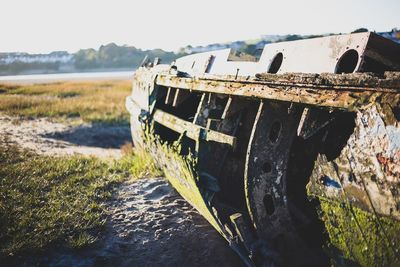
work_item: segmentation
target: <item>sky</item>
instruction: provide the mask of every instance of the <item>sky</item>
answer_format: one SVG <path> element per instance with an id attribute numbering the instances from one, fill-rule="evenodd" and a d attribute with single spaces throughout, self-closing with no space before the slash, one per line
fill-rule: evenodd
<path id="1" fill-rule="evenodd" d="M 113 42 L 119 45 L 130 45 L 144 49 L 161 48 L 170 52 L 187 45 L 205 45 L 210 43 L 252 39 L 268 34 L 305 34 L 346 33 L 362 27 L 375 31 L 388 31 L 395 27 L 400 28 L 400 0 L 296 0 L 248 0 L 244 1 L 226 0 L 71 0 L 0 0 L 0 52 L 18 52 L 45 53 L 62 50 L 74 52 L 82 48 L 97 48 L 101 45 Z"/>

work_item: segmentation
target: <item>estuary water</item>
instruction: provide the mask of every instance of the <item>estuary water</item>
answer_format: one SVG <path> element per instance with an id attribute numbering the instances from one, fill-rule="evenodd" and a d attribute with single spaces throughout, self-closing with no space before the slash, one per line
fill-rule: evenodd
<path id="1" fill-rule="evenodd" d="M 127 71 L 118 71 L 96 72 L 86 72 L 68 73 L 46 74 L 38 74 L 22 75 L 4 76 L 0 76 L 0 83 L 4 82 L 5 83 L 45 83 L 49 82 L 70 81 L 93 80 L 129 80 L 132 76 L 135 70 L 131 70 Z"/>

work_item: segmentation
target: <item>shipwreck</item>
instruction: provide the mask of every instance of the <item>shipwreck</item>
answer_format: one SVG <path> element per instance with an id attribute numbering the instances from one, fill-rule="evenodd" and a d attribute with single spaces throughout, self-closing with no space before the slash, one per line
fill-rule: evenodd
<path id="1" fill-rule="evenodd" d="M 168 65 L 158 62 L 146 62 L 134 73 L 132 94 L 126 99 L 126 105 L 131 115 L 131 127 L 134 144 L 150 152 L 178 192 L 200 212 L 228 242 L 247 266 L 398 266 L 400 262 L 400 71 L 400 45 L 371 32 L 366 32 L 279 43 L 267 44 L 259 57 L 242 56 L 228 49 L 185 56 Z"/>

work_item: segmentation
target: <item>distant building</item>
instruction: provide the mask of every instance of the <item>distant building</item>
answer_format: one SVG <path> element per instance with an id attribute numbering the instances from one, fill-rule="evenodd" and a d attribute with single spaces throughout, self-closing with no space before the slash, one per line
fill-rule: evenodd
<path id="1" fill-rule="evenodd" d="M 234 41 L 236 42 L 232 42 L 229 46 L 231 48 L 237 50 L 246 45 L 246 42 L 242 41 Z"/>
<path id="2" fill-rule="evenodd" d="M 68 63 L 73 62 L 73 60 L 74 56 L 65 51 L 58 51 L 48 54 L 41 54 L 15 53 L 0 53 L 0 64 L 10 64 L 15 62 L 30 63 L 57 63 L 55 62 L 64 63 Z"/>
<path id="3" fill-rule="evenodd" d="M 265 45 L 271 43 L 271 41 L 266 40 L 262 40 L 260 41 L 255 44 L 255 50 L 260 50 L 264 49 Z"/>
<path id="4" fill-rule="evenodd" d="M 194 47 L 188 46 L 184 48 L 184 53 L 190 54 L 195 53 L 207 52 L 210 51 L 224 49 L 229 48 L 229 44 L 220 44 L 214 43 L 216 44 L 210 44 L 206 46 L 198 46 Z"/>
<path id="5" fill-rule="evenodd" d="M 398 43 L 400 43 L 400 30 L 396 28 L 393 28 L 395 29 L 391 29 L 393 30 L 389 32 L 385 32 L 377 33 L 380 35 L 384 37 L 392 40 Z"/>

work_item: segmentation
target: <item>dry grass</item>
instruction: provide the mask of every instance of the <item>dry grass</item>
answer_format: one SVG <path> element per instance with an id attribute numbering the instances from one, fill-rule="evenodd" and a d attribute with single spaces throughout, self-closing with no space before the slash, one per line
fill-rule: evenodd
<path id="1" fill-rule="evenodd" d="M 129 81 L 112 81 L 106 82 L 102 82 L 70 82 L 43 84 L 23 85 L 0 85 L 0 112 L 13 116 L 19 116 L 31 118 L 46 117 L 62 120 L 68 118 L 79 118 L 86 122 L 117 123 L 127 124 L 130 120 L 124 104 L 125 98 L 131 91 L 131 85 Z"/>

